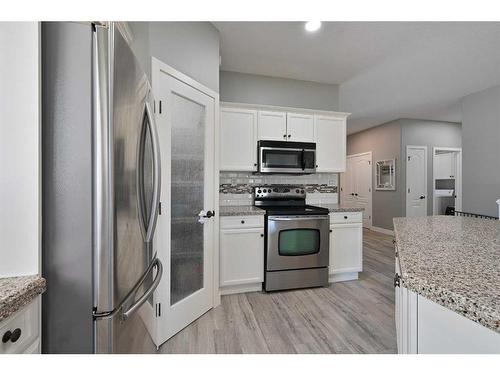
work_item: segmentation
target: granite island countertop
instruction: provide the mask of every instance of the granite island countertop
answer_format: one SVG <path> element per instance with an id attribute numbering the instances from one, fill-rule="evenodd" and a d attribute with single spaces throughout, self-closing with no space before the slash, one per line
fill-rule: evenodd
<path id="1" fill-rule="evenodd" d="M 6 319 L 25 306 L 30 303 L 33 299 L 46 290 L 46 283 L 45 279 L 37 275 L 33 275 L 31 276 L 24 276 L 16 277 L 0 278 L 0 321 Z"/>
<path id="2" fill-rule="evenodd" d="M 236 205 L 234 206 L 220 206 L 219 209 L 221 217 L 228 216 L 242 216 L 261 215 L 265 215 L 265 210 L 256 207 L 252 205 Z"/>
<path id="3" fill-rule="evenodd" d="M 416 218 L 394 218 L 394 229 L 401 271 L 402 285 L 415 292 L 490 329 L 500 333 L 500 221 L 466 217 L 442 216 L 429 216 Z"/>

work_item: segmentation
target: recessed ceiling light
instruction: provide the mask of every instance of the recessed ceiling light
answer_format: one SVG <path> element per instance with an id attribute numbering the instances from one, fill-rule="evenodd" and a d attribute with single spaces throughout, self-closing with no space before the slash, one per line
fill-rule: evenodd
<path id="1" fill-rule="evenodd" d="M 320 29 L 321 25 L 321 21 L 309 21 L 305 23 L 305 29 L 309 32 L 314 32 Z"/>

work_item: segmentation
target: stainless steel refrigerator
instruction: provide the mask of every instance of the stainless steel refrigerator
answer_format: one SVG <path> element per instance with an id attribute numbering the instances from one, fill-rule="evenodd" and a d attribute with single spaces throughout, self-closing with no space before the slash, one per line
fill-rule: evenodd
<path id="1" fill-rule="evenodd" d="M 42 351 L 50 353 L 139 353 L 156 351 L 146 326 L 153 311 L 152 294 L 161 280 L 162 266 L 155 254 L 154 233 L 158 214 L 161 175 L 159 142 L 153 112 L 154 103 L 148 79 L 128 43 L 115 23 L 100 24 L 48 23 L 42 25 L 43 114 L 42 133 L 42 182 L 43 198 L 42 273 L 47 280 L 47 292 L 42 301 L 43 334 Z"/>

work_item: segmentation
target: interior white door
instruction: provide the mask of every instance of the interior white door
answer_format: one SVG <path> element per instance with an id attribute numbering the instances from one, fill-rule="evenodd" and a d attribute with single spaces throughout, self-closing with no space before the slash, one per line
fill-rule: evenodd
<path id="1" fill-rule="evenodd" d="M 157 106 L 157 119 L 160 141 L 162 173 L 161 204 L 161 214 L 158 219 L 156 240 L 158 241 L 159 256 L 164 265 L 164 275 L 155 295 L 155 300 L 157 311 L 157 330 L 156 345 L 161 344 L 213 307 L 213 261 L 214 219 L 208 212 L 214 210 L 214 126 L 215 102 L 214 98 L 160 69 L 154 72 L 153 82 L 156 99 L 162 101 L 162 110 Z"/>
<path id="2" fill-rule="evenodd" d="M 287 141 L 304 142 L 315 142 L 314 125 L 314 116 L 309 114 L 291 113 L 287 113 Z"/>
<path id="3" fill-rule="evenodd" d="M 352 164 L 353 164 L 351 159 L 346 159 L 346 167 L 345 172 L 340 174 L 340 196 L 342 204 L 350 205 L 354 205 L 354 193 L 352 168 Z"/>
<path id="4" fill-rule="evenodd" d="M 286 118 L 286 112 L 270 111 L 258 111 L 258 140 L 271 140 L 284 141 L 287 139 Z"/>
<path id="5" fill-rule="evenodd" d="M 371 152 L 366 153 L 347 156 L 346 163 L 346 172 L 341 175 L 341 198 L 343 197 L 342 203 L 364 208 L 363 215 L 363 227 L 371 229 L 372 223 L 372 157 Z"/>
<path id="6" fill-rule="evenodd" d="M 355 198 L 357 206 L 364 207 L 363 216 L 363 227 L 367 228 L 371 228 L 372 208 L 372 171 L 371 154 L 365 154 L 353 159 L 353 171 L 355 182 Z"/>
<path id="7" fill-rule="evenodd" d="M 416 217 L 427 216 L 427 146 L 407 146 L 406 173 L 406 189 L 407 193 L 406 206 L 406 217 Z"/>

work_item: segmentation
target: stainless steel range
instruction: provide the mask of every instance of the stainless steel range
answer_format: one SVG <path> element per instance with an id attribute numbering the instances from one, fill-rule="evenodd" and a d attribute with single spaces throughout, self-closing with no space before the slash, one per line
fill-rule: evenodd
<path id="1" fill-rule="evenodd" d="M 328 209 L 306 205 L 306 193 L 302 186 L 291 186 L 277 185 L 269 186 L 255 187 L 255 206 L 266 210 L 265 221 L 265 268 L 264 289 L 267 291 L 324 286 L 328 285 L 329 241 L 329 214 Z"/>

